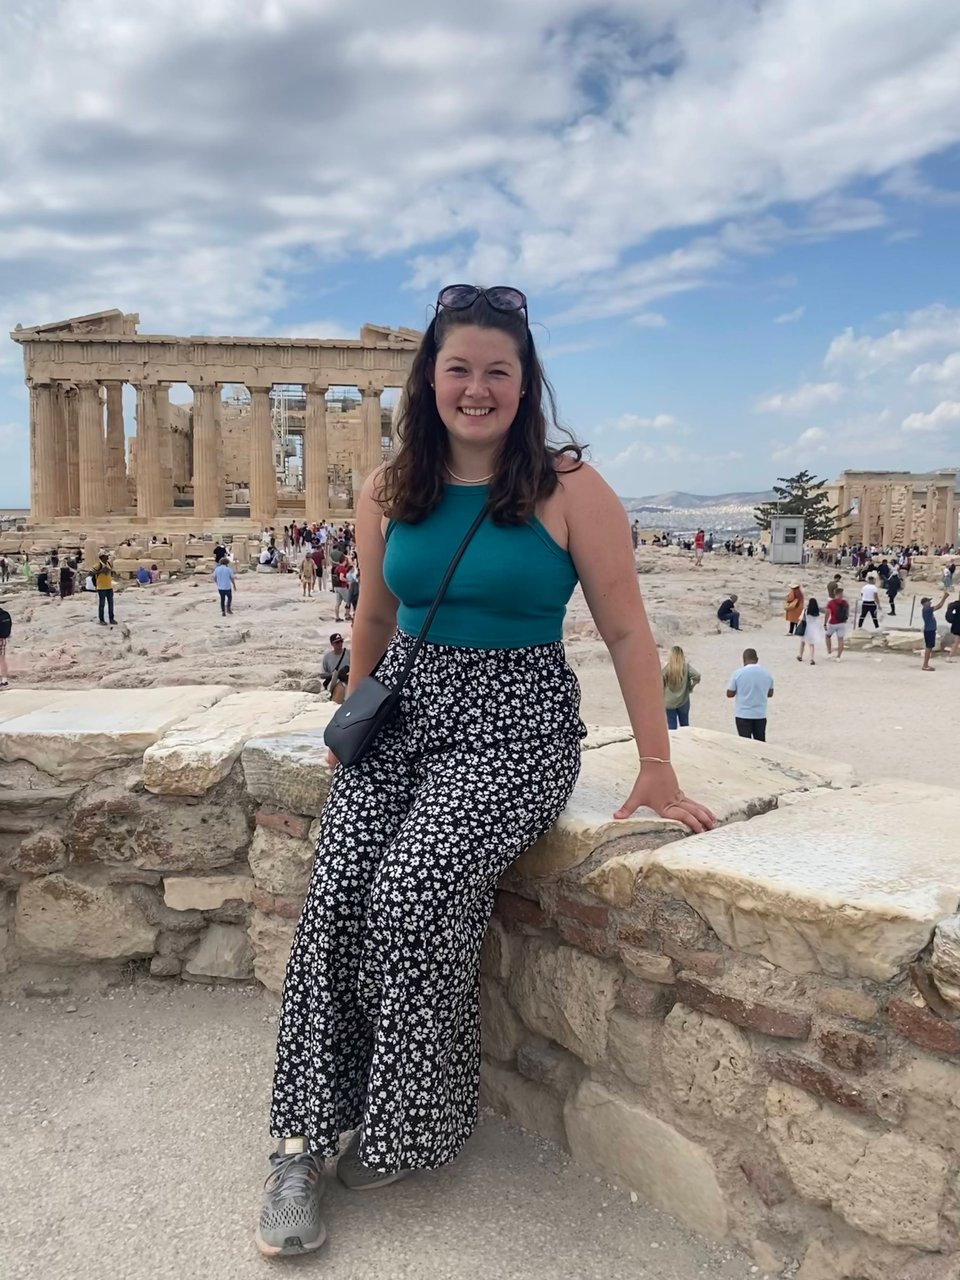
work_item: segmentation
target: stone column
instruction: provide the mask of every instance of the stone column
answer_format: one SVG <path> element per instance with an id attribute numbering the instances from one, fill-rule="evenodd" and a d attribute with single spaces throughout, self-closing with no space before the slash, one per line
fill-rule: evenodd
<path id="1" fill-rule="evenodd" d="M 362 398 L 361 413 L 361 479 L 364 479 L 382 463 L 382 431 L 380 397 L 383 389 L 371 383 L 360 389 Z M 358 495 L 354 494 L 355 502 Z"/>
<path id="2" fill-rule="evenodd" d="M 66 387 L 61 383 L 53 383 L 51 387 L 51 405 L 56 443 L 56 479 L 55 484 L 57 513 L 61 515 L 69 515 L 69 500 L 67 466 L 67 416 Z"/>
<path id="3" fill-rule="evenodd" d="M 928 549 L 933 539 L 933 520 L 934 506 L 936 498 L 936 487 L 928 484 L 926 491 L 926 506 L 924 522 L 924 530 L 923 543 Z"/>
<path id="4" fill-rule="evenodd" d="M 77 388 L 72 387 L 66 390 L 65 399 L 66 445 L 65 459 L 66 463 L 66 488 L 67 498 L 66 513 L 72 516 L 79 515 L 79 407 Z"/>
<path id="5" fill-rule="evenodd" d="M 80 517 L 88 520 L 104 516 L 106 509 L 105 467 L 102 413 L 99 384 L 92 382 L 78 384 L 78 455 L 79 511 Z"/>
<path id="6" fill-rule="evenodd" d="M 62 472 L 64 460 L 58 451 L 57 427 L 58 411 L 58 390 L 50 384 L 38 384 L 31 389 L 32 430 L 34 440 L 32 485 L 34 497 L 31 513 L 33 520 L 40 522 L 53 522 L 57 516 L 60 488 L 57 476 Z"/>
<path id="7" fill-rule="evenodd" d="M 156 409 L 155 388 L 148 385 L 137 386 L 136 418 L 137 424 L 136 447 L 136 472 L 137 516 L 151 520 L 159 514 L 157 503 L 158 496 L 153 476 L 159 462 L 156 446 Z"/>
<path id="8" fill-rule="evenodd" d="M 127 507 L 127 485 L 126 446 L 123 413 L 123 383 L 119 381 L 106 382 L 106 498 L 108 511 L 123 513 Z"/>
<path id="9" fill-rule="evenodd" d="M 903 544 L 907 546 L 911 544 L 913 540 L 913 496 L 914 486 L 911 479 L 905 486 L 903 513 L 904 523 L 904 531 Z"/>
<path id="10" fill-rule="evenodd" d="M 953 481 L 945 488 L 945 541 L 950 546 L 956 546 L 958 534 L 958 523 L 956 499 L 956 492 Z"/>
<path id="11" fill-rule="evenodd" d="M 868 546 L 871 540 L 870 533 L 871 505 L 871 490 L 869 484 L 865 484 L 861 491 L 860 514 L 860 530 L 859 541 Z"/>
<path id="12" fill-rule="evenodd" d="M 270 386 L 247 386 L 251 396 L 251 423 L 249 437 L 249 458 L 250 508 L 251 518 L 262 528 L 272 525 L 277 513 L 277 490 L 274 460 L 273 435 L 270 414 Z"/>
<path id="13" fill-rule="evenodd" d="M 172 511 L 174 503 L 173 496 L 173 468 L 169 392 L 170 384 L 166 382 L 159 382 L 155 389 L 156 414 L 155 418 L 157 467 L 156 482 L 158 510 L 161 514 Z"/>
<path id="14" fill-rule="evenodd" d="M 883 523 L 881 531 L 881 544 L 885 547 L 893 542 L 893 485 L 891 484 L 885 488 L 885 501 Z"/>
<path id="15" fill-rule="evenodd" d="M 304 461 L 305 513 L 308 521 L 322 521 L 330 518 L 328 448 L 325 398 L 328 388 L 320 384 L 305 385 L 306 406 L 304 430 Z"/>
<path id="16" fill-rule="evenodd" d="M 203 384 L 192 387 L 194 398 L 193 421 L 193 437 L 194 515 L 201 520 L 211 520 L 223 515 L 223 482 L 219 464 L 220 454 L 216 400 L 220 397 L 217 385 Z"/>

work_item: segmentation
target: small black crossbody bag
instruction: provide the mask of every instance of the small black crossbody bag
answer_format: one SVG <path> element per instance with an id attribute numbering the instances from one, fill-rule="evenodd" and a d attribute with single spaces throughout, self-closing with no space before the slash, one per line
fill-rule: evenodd
<path id="1" fill-rule="evenodd" d="M 386 686 L 372 675 L 362 678 L 355 689 L 339 707 L 324 730 L 324 742 L 342 764 L 349 766 L 360 762 L 370 749 L 380 731 L 396 712 L 402 688 L 410 674 L 453 575 L 469 543 L 487 514 L 486 503 L 473 521 L 449 565 L 403 669 L 392 687 Z"/>

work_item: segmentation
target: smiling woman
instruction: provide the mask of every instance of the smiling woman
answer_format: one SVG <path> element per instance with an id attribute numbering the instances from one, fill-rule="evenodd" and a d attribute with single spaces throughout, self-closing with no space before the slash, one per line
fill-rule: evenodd
<path id="1" fill-rule="evenodd" d="M 713 826 L 713 814 L 682 794 L 670 763 L 658 657 L 642 604 L 624 507 L 573 443 L 548 444 L 555 408 L 527 323 L 526 299 L 517 289 L 453 286 L 443 289 L 406 383 L 398 456 L 367 478 L 358 507 L 357 538 L 363 582 L 352 638 L 348 699 L 337 716 L 363 712 L 363 681 L 375 670 L 382 689 L 394 690 L 395 708 L 360 758 L 337 767 L 321 822 L 311 883 L 289 957 L 283 993 L 270 1128 L 280 1142 L 266 1187 L 257 1244 L 267 1256 L 319 1248 L 326 1235 L 320 1212 L 323 1158 L 337 1154 L 344 1130 L 357 1131 L 338 1162 L 338 1178 L 351 1189 L 367 1190 L 454 1160 L 477 1121 L 479 1067 L 479 956 L 499 880 L 515 859 L 554 823 L 569 800 L 580 770 L 580 689 L 562 650 L 563 614 L 578 579 L 613 660 L 638 745 L 640 771 L 618 819 L 646 805 L 698 832 Z M 463 551 L 443 592 L 454 547 Z"/>

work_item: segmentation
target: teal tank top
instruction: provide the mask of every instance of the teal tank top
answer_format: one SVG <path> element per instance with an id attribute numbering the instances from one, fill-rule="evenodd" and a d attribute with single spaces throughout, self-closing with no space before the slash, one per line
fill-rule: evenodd
<path id="1" fill-rule="evenodd" d="M 489 517 L 481 523 L 456 569 L 426 639 L 430 642 L 467 648 L 510 649 L 561 641 L 566 606 L 578 580 L 570 554 L 558 545 L 535 516 L 522 526 L 496 526 Z M 383 568 L 385 584 L 400 603 L 397 618 L 400 631 L 417 636 L 452 557 L 487 496 L 487 487 L 446 485 L 441 503 L 420 523 L 389 522 Z"/>

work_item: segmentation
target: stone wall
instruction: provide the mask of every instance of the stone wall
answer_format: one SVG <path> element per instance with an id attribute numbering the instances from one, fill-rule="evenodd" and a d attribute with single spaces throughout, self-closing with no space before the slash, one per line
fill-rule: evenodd
<path id="1" fill-rule="evenodd" d="M 848 768 L 700 729 L 673 736 L 681 777 L 718 812 L 722 826 L 697 840 L 646 811 L 621 824 L 610 818 L 634 773 L 635 749 L 626 730 L 593 729 L 586 742 L 580 783 L 558 826 L 515 864 L 500 889 L 482 960 L 483 1101 L 571 1150 L 575 1158 L 712 1237 L 741 1241 L 768 1275 L 799 1261 L 802 1280 L 955 1280 L 960 1273 L 960 879 L 951 836 L 960 814 L 956 792 L 895 783 L 858 787 Z M 7 692 L 0 703 L 0 978 L 4 990 L 66 991 L 89 973 L 142 969 L 171 982 L 259 981 L 277 993 L 311 868 L 315 825 L 329 784 L 320 739 L 332 707 L 313 695 L 205 688 Z"/>

